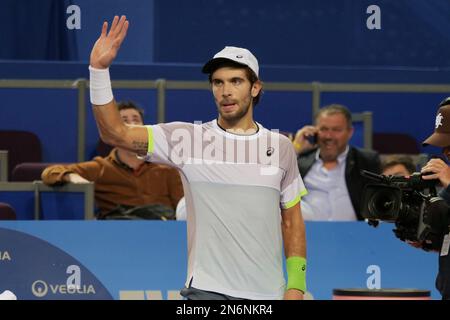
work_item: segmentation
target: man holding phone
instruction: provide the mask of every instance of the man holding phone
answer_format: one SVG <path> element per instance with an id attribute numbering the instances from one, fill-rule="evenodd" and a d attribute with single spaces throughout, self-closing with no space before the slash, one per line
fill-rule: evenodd
<path id="1" fill-rule="evenodd" d="M 360 201 L 364 185 L 369 182 L 359 174 L 361 170 L 365 170 L 380 173 L 380 159 L 378 153 L 371 151 L 363 150 L 348 145 L 353 133 L 351 113 L 344 105 L 333 104 L 321 108 L 315 118 L 315 126 L 308 125 L 299 130 L 296 134 L 293 143 L 298 156 L 298 162 L 299 170 L 308 191 L 307 195 L 302 198 L 302 212 L 305 220 L 331 221 L 341 221 L 362 220 L 360 213 Z"/>

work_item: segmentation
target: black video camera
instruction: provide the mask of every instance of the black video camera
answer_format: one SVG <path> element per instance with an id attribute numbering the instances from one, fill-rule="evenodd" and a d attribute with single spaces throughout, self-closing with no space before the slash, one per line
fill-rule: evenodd
<path id="1" fill-rule="evenodd" d="M 440 180 L 423 180 L 420 172 L 415 172 L 410 176 L 402 177 L 381 175 L 368 171 L 362 170 L 361 174 L 365 177 L 379 182 L 366 185 L 363 192 L 361 213 L 364 218 L 367 219 L 369 224 L 376 227 L 380 221 L 395 223 L 396 227 L 393 231 L 398 238 L 403 241 L 419 242 L 424 250 L 439 250 L 441 245 L 444 234 L 448 232 L 448 224 L 447 219 L 449 208 L 444 199 L 437 196 L 436 191 L 436 186 Z"/>

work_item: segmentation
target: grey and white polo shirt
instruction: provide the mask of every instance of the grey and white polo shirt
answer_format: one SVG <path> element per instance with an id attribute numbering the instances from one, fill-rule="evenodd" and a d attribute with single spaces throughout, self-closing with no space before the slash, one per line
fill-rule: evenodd
<path id="1" fill-rule="evenodd" d="M 191 286 L 200 289 L 248 299 L 282 299 L 285 287 L 282 258 L 281 208 L 286 209 L 297 204 L 306 191 L 298 169 L 295 153 L 291 143 L 286 137 L 266 129 L 260 125 L 257 133 L 250 135 L 240 135 L 227 132 L 218 126 L 217 120 L 202 124 L 177 122 L 147 126 L 149 135 L 149 147 L 146 160 L 165 163 L 176 167 L 180 170 L 184 187 L 187 211 L 188 257 L 187 287 L 192 280 Z"/>

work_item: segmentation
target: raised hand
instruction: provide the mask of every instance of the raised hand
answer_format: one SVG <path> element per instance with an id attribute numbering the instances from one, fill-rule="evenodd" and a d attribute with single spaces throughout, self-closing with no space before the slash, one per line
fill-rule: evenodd
<path id="1" fill-rule="evenodd" d="M 307 125 L 297 131 L 293 141 L 294 148 L 297 154 L 301 152 L 305 151 L 314 147 L 314 145 L 310 143 L 310 142 L 307 137 L 311 137 L 318 133 L 316 127 L 309 125 Z"/>
<path id="2" fill-rule="evenodd" d="M 90 65 L 95 68 L 100 69 L 105 69 L 109 67 L 115 58 L 122 43 L 125 38 L 128 29 L 129 23 L 126 19 L 126 16 L 120 16 L 122 17 L 115 16 L 111 25 L 109 32 L 107 34 L 108 24 L 106 21 L 103 24 L 101 35 L 95 43 L 91 52 L 90 59 Z"/>

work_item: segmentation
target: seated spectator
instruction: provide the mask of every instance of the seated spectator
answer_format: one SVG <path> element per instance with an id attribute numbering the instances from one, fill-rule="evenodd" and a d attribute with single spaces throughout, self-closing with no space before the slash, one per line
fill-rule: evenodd
<path id="1" fill-rule="evenodd" d="M 96 204 L 99 210 L 98 216 L 99 220 L 119 206 L 133 207 L 154 204 L 164 205 L 175 210 L 179 200 L 183 197 L 183 190 L 181 180 L 177 170 L 169 166 L 147 162 L 137 158 L 136 154 L 120 148 L 114 148 L 107 157 L 96 157 L 91 161 L 67 165 L 56 165 L 46 168 L 42 174 L 42 179 L 45 184 L 56 185 L 69 182 L 78 183 L 95 182 L 95 196 Z M 130 102 L 123 102 L 117 105 L 123 120 L 127 125 L 143 125 L 143 110 Z"/>
<path id="2" fill-rule="evenodd" d="M 304 220 L 339 221 L 363 220 L 360 214 L 361 199 L 364 185 L 370 181 L 360 175 L 360 170 L 367 170 L 380 174 L 380 159 L 378 153 L 359 149 L 348 144 L 353 132 L 351 113 L 345 106 L 334 104 L 320 109 L 315 119 L 315 126 L 309 125 L 305 126 L 296 133 L 293 143 L 297 153 L 299 170 L 308 191 L 307 195 L 303 197 L 301 203 Z"/>
<path id="3" fill-rule="evenodd" d="M 410 156 L 400 155 L 393 155 L 388 157 L 382 161 L 382 175 L 403 176 L 408 176 L 416 171 L 416 167 L 413 160 Z"/>

